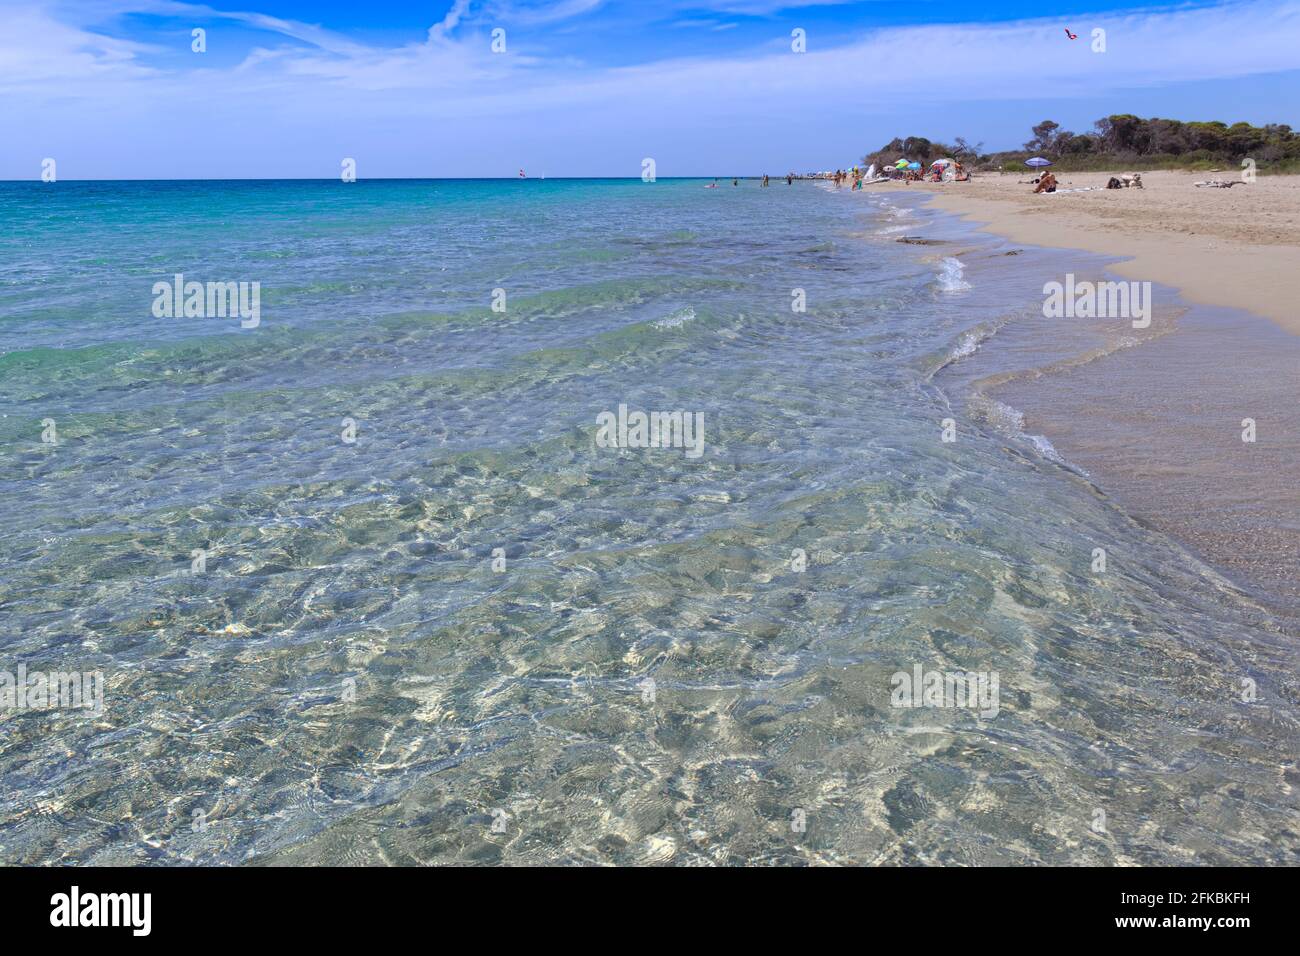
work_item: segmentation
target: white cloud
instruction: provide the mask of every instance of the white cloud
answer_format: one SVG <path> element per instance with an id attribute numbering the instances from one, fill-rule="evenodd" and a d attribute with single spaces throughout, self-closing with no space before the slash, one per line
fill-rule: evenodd
<path id="1" fill-rule="evenodd" d="M 154 73 L 137 59 L 150 51 L 145 45 L 104 35 L 60 22 L 38 7 L 6 12 L 0 19 L 0 93 L 8 85 L 40 91 L 42 85 L 56 81 L 76 89 L 89 88 L 103 79 L 136 78 Z"/>
<path id="2" fill-rule="evenodd" d="M 443 37 L 456 28 L 462 18 L 468 13 L 470 6 L 470 0 L 456 0 L 441 22 L 431 27 L 429 32 L 430 38 Z"/>

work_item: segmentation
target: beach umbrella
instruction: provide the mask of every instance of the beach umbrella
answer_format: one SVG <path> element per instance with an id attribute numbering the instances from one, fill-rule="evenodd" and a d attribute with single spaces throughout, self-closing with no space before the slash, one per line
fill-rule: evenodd
<path id="1" fill-rule="evenodd" d="M 1034 157 L 1025 161 L 1025 166 L 1036 167 L 1044 167 L 1052 165 L 1052 162 L 1042 157 Z"/>
<path id="2" fill-rule="evenodd" d="M 944 159 L 939 159 L 933 162 L 930 166 L 946 166 L 954 164 L 954 160 L 947 158 L 942 158 Z"/>
<path id="3" fill-rule="evenodd" d="M 910 162 L 904 158 L 898 160 L 894 168 L 903 169 L 908 168 Z"/>
<path id="4" fill-rule="evenodd" d="M 907 167 L 909 169 L 915 170 L 921 168 L 921 163 L 914 161 L 909 163 Z"/>

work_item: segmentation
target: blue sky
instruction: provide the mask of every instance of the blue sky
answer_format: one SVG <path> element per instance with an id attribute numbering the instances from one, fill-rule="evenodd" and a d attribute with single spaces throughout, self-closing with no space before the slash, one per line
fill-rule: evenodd
<path id="1" fill-rule="evenodd" d="M 513 175 L 521 166 L 534 175 L 639 175 L 643 158 L 654 158 L 660 176 L 778 173 L 846 165 L 896 135 L 963 136 L 996 149 L 1020 145 L 1032 124 L 1048 117 L 1079 131 L 1110 112 L 1300 125 L 1300 0 L 1238 0 L 1148 6 L 1093 0 L 1066 7 L 1003 3 L 763 0 L 443 0 L 428 3 L 253 0 L 202 4 L 160 0 L 0 0 L 0 179 L 37 179 L 44 157 L 56 158 L 60 178 L 336 177 L 343 157 L 354 158 L 360 177 Z M 206 52 L 190 49 L 195 28 L 206 31 Z M 1091 49 L 1095 28 L 1105 30 L 1106 52 Z M 493 30 L 504 30 L 505 52 L 492 51 Z M 806 35 L 806 53 L 791 49 L 795 29 Z"/>

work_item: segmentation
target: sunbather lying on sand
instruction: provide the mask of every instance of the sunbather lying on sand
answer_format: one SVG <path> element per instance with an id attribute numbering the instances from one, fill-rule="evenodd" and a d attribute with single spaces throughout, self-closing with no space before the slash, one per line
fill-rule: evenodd
<path id="1" fill-rule="evenodd" d="M 1055 192 L 1057 185 L 1057 181 L 1053 173 L 1048 172 L 1042 176 L 1033 192 L 1036 194 L 1046 192 Z"/>

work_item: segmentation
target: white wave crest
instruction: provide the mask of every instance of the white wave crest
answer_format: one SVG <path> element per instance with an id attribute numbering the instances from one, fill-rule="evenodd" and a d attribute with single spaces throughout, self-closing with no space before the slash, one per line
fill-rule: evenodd
<path id="1" fill-rule="evenodd" d="M 693 321 L 696 317 L 695 310 L 691 307 L 684 307 L 652 323 L 653 328 L 664 329 L 678 328 L 689 322 Z"/>
<path id="2" fill-rule="evenodd" d="M 989 399 L 986 409 L 987 418 L 997 430 L 1010 437 L 1026 441 L 1033 445 L 1039 453 L 1048 460 L 1086 475 L 1086 472 L 1070 464 L 1054 447 L 1046 436 L 1025 433 L 1023 412 L 997 400 Z"/>
<path id="3" fill-rule="evenodd" d="M 972 286 L 963 279 L 965 265 L 954 257 L 945 257 L 942 261 L 941 268 L 936 280 L 937 288 L 946 293 L 952 293 L 969 290 Z"/>

